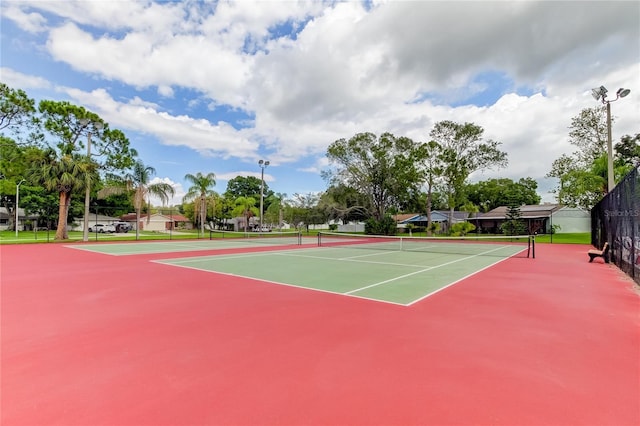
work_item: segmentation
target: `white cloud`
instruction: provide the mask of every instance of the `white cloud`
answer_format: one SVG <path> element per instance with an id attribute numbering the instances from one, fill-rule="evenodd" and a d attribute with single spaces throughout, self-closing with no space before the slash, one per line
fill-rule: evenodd
<path id="1" fill-rule="evenodd" d="M 46 30 L 46 19 L 39 13 L 34 12 L 30 13 L 26 13 L 19 7 L 18 7 L 8 2 L 2 8 L 2 12 L 5 17 L 13 21 L 17 26 L 30 33 L 38 33 Z"/>
<path id="2" fill-rule="evenodd" d="M 161 199 L 155 196 L 150 196 L 150 201 L 153 206 L 173 206 L 182 204 L 182 200 L 186 192 L 181 183 L 174 182 L 170 178 L 166 177 L 162 178 L 158 177 L 154 177 L 148 184 L 150 185 L 159 183 L 170 184 L 174 189 L 175 193 L 173 197 L 165 204 Z"/>
<path id="3" fill-rule="evenodd" d="M 224 158 L 231 157 L 246 158 L 248 152 L 255 152 L 258 144 L 250 140 L 244 135 L 245 131 L 237 131 L 227 123 L 222 122 L 214 124 L 202 119 L 195 119 L 185 115 L 174 116 L 168 113 L 159 111 L 137 100 L 130 103 L 116 102 L 105 90 L 101 89 L 90 92 L 85 92 L 67 87 L 66 93 L 78 103 L 97 113 L 116 128 L 122 128 L 153 135 L 164 145 L 179 146 L 186 146 L 199 152 L 203 155 L 216 155 Z"/>
<path id="4" fill-rule="evenodd" d="M 265 157 L 281 165 L 295 163 L 296 170 L 315 174 L 327 166 L 323 156 L 331 142 L 365 131 L 380 133 L 387 131 L 425 142 L 434 123 L 443 119 L 482 125 L 486 137 L 498 140 L 509 155 L 509 169 L 487 172 L 474 178 L 499 176 L 544 178 L 556 156 L 574 150 L 567 142 L 569 121 L 584 108 L 598 106 L 588 93 L 591 87 L 606 85 L 613 94 L 618 87 L 630 87 L 632 95 L 612 105 L 615 121 L 614 138 L 638 132 L 637 119 L 640 113 L 640 5 L 636 2 L 371 2 L 327 2 L 307 1 L 274 3 L 221 1 L 216 3 L 87 2 L 83 1 L 49 2 L 44 1 L 3 2 L 3 13 L 26 31 L 46 30 L 46 49 L 51 58 L 81 75 L 133 89 L 128 98 L 107 87 L 98 90 L 58 87 L 68 98 L 98 113 L 116 127 L 138 132 L 165 145 L 188 147 L 204 156 L 253 162 Z M 210 105 L 211 115 L 224 108 L 250 113 L 241 130 L 232 123 L 188 115 L 200 105 Z M 20 88 L 46 87 L 50 84 L 35 71 L 33 77 L 3 67 L 2 81 Z M 144 97 L 146 88 L 162 97 L 176 99 L 182 89 L 194 96 L 184 100 L 184 108 L 174 110 Z M 464 105 L 465 101 L 486 91 L 495 91 L 486 106 Z M 505 86 L 497 87 L 475 77 L 484 73 L 501 75 Z M 295 27 L 296 37 L 274 33 L 276 28 Z M 256 176 L 256 172 L 241 172 L 232 175 Z M 264 180 L 277 179 L 276 170 Z"/>
<path id="5" fill-rule="evenodd" d="M 46 89 L 52 87 L 51 83 L 44 78 L 32 75 L 27 75 L 6 67 L 2 67 L 0 70 L 0 78 L 2 82 L 14 88 L 31 89 Z"/>

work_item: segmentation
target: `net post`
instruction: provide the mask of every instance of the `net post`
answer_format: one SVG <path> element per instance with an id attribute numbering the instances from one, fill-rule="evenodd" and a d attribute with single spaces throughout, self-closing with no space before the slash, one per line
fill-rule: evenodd
<path id="1" fill-rule="evenodd" d="M 321 247 L 321 238 L 322 232 L 318 232 L 317 237 L 317 246 L 320 247 Z"/>
<path id="2" fill-rule="evenodd" d="M 533 235 L 531 235 L 529 240 L 529 244 L 531 247 L 531 256 L 534 260 L 535 258 L 535 234 Z"/>

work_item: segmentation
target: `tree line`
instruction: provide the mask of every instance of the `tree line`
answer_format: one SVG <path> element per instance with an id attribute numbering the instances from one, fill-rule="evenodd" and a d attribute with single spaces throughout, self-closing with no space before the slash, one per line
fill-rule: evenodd
<path id="1" fill-rule="evenodd" d="M 330 221 L 365 221 L 377 233 L 387 233 L 396 228 L 391 215 L 403 212 L 424 213 L 430 223 L 432 210 L 463 210 L 469 212 L 485 212 L 502 205 L 515 206 L 540 203 L 536 181 L 528 177 L 515 181 L 505 178 L 469 183 L 469 176 L 476 171 L 505 168 L 508 162 L 507 154 L 500 150 L 500 142 L 483 139 L 484 129 L 473 123 L 457 123 L 449 120 L 436 123 L 430 131 L 426 143 L 386 132 L 380 135 L 365 132 L 334 141 L 326 151 L 331 165 L 321 173 L 329 187 L 322 193 L 288 195 L 272 191 L 265 182 L 264 191 L 264 222 L 277 226 L 285 222 L 296 225 L 326 223 Z M 123 132 L 112 128 L 102 118 L 80 106 L 61 101 L 42 100 L 38 105 L 23 91 L 0 83 L 0 195 L 2 203 L 9 213 L 15 210 L 15 186 L 23 179 L 21 206 L 45 220 L 56 220 L 56 239 L 68 239 L 67 222 L 82 215 L 82 193 L 89 187 L 92 209 L 110 212 L 115 216 L 135 211 L 139 223 L 142 213 L 151 213 L 150 195 L 163 200 L 164 207 L 155 207 L 158 212 L 167 211 L 166 202 L 176 194 L 171 184 L 151 183 L 156 169 L 143 163 Z M 602 141 L 602 109 L 585 110 L 572 121 L 570 141 L 579 148 L 573 156 L 563 156 L 553 163 L 549 176 L 558 178 L 557 196 L 559 203 L 587 208 L 602 196 L 606 178 L 606 155 Z M 258 178 L 240 176 L 230 180 L 224 193 L 215 193 L 216 173 L 197 173 L 184 176 L 191 185 L 177 210 L 198 225 L 201 232 L 209 221 L 221 227 L 229 219 L 243 216 L 246 228 L 250 217 L 257 216 L 262 182 Z M 638 143 L 640 135 L 623 137 L 616 147 L 616 169 L 618 178 L 640 158 Z"/>
<path id="2" fill-rule="evenodd" d="M 607 177 L 608 161 L 607 146 L 608 140 L 607 131 L 606 106 L 584 109 L 575 117 L 571 121 L 569 136 L 569 141 L 576 149 L 573 153 L 563 155 L 553 161 L 551 169 L 547 176 L 558 179 L 558 185 L 554 190 L 558 203 L 573 207 L 578 207 L 589 210 L 607 193 Z M 636 133 L 635 136 L 625 135 L 613 145 L 614 181 L 619 182 L 634 167 L 640 165 L 640 133 Z"/>

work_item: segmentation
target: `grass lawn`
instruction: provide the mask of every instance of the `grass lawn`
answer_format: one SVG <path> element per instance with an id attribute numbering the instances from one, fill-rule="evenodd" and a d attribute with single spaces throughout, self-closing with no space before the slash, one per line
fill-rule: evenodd
<path id="1" fill-rule="evenodd" d="M 19 231 L 17 238 L 15 231 L 0 231 L 0 244 L 46 243 L 47 242 L 54 242 L 55 230 L 50 231 Z M 203 237 L 200 237 L 197 230 L 181 230 L 168 233 L 141 231 L 138 240 L 157 240 L 210 238 L 207 231 Z M 131 241 L 136 240 L 136 234 L 134 230 L 127 233 L 107 234 L 97 233 L 89 233 L 89 242 L 120 241 Z M 63 242 L 75 242 L 82 241 L 83 237 L 82 231 L 68 231 L 69 239 Z"/>
<path id="2" fill-rule="evenodd" d="M 552 235 L 550 234 L 540 235 L 536 236 L 536 243 L 558 243 L 581 244 L 591 244 L 591 233 L 557 233 Z"/>
<path id="3" fill-rule="evenodd" d="M 55 231 L 19 231 L 17 239 L 15 231 L 0 231 L 0 244 L 40 243 L 47 242 L 54 242 Z M 140 232 L 139 240 L 158 240 L 181 239 L 209 239 L 209 233 L 205 231 L 204 236 L 200 236 L 198 230 L 181 230 L 170 233 L 149 232 L 145 231 Z M 536 236 L 536 242 L 541 243 L 554 243 L 587 244 L 591 243 L 591 233 L 559 233 L 551 235 L 549 234 Z M 101 234 L 89 233 L 89 242 L 120 241 L 131 241 L 136 239 L 135 230 L 128 233 L 110 234 Z M 81 231 L 69 231 L 69 239 L 65 242 L 73 242 L 82 241 L 83 235 Z M 313 236 L 317 235 L 318 230 L 311 230 L 308 232 L 303 231 L 303 236 Z M 413 236 L 426 236 L 426 233 L 413 233 Z M 398 234 L 402 236 L 409 236 L 404 234 Z"/>

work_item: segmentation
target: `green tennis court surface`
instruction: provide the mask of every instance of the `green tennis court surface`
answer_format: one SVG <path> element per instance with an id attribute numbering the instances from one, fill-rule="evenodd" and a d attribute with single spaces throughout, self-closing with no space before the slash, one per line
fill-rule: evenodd
<path id="1" fill-rule="evenodd" d="M 469 276 L 519 253 L 524 250 L 522 246 L 493 244 L 474 254 L 458 254 L 376 249 L 368 247 L 323 247 L 244 254 L 196 257 L 155 261 L 163 264 L 255 279 L 270 283 L 304 288 L 403 305 L 410 305 Z M 524 259 L 514 259 L 514 261 L 527 261 Z"/>
<path id="2" fill-rule="evenodd" d="M 258 247 L 271 246 L 296 245 L 300 244 L 300 238 L 296 236 L 284 237 L 261 237 L 257 236 L 252 238 L 220 238 L 216 238 L 209 240 L 187 240 L 143 242 L 85 244 L 69 245 L 67 247 L 95 252 L 117 256 L 127 255 L 179 252 L 205 250 L 218 250 L 238 248 Z M 316 239 L 312 238 L 307 240 L 302 239 L 302 244 L 317 244 Z"/>

